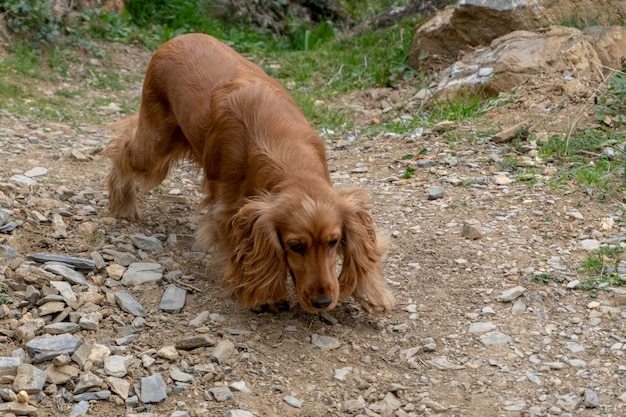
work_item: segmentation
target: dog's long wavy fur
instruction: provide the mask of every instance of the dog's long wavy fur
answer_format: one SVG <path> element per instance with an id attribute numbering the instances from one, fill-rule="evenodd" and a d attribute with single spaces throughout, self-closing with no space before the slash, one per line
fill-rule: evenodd
<path id="1" fill-rule="evenodd" d="M 177 37 L 165 44 L 156 52 L 147 69 L 139 113 L 117 123 L 114 127 L 118 134 L 104 150 L 113 165 L 108 176 L 110 209 L 115 216 L 132 220 L 138 219 L 135 185 L 147 190 L 159 184 L 166 176 L 172 164 L 182 159 L 190 160 L 204 171 L 203 190 L 206 196 L 201 205 L 208 210 L 200 222 L 198 238 L 205 248 L 216 246 L 226 288 L 247 308 L 257 309 L 265 305 L 277 305 L 288 299 L 287 276 L 291 273 L 300 303 L 305 310 L 314 312 L 333 307 L 340 301 L 352 296 L 369 313 L 383 313 L 393 306 L 394 298 L 387 288 L 381 266 L 381 258 L 386 250 L 386 240 L 378 237 L 369 211 L 371 207 L 367 195 L 360 189 L 339 190 L 332 187 L 323 144 L 295 103 L 277 82 L 227 46 L 206 35 L 193 34 Z M 338 277 L 335 267 L 336 256 L 342 258 L 342 267 Z M 287 239 L 303 238 L 305 250 Z M 333 238 L 333 231 L 338 231 L 338 239 Z"/>

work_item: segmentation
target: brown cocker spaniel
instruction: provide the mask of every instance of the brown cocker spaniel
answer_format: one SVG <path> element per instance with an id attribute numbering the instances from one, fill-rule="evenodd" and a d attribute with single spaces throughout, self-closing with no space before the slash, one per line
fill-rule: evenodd
<path id="1" fill-rule="evenodd" d="M 106 154 L 114 163 L 107 179 L 111 212 L 118 217 L 133 220 L 139 218 L 136 204 L 135 181 L 144 189 L 150 189 L 163 181 L 172 163 L 185 158 L 204 170 L 203 190 L 206 195 L 201 207 L 208 209 L 200 222 L 199 241 L 207 248 L 216 245 L 225 285 L 245 307 L 256 310 L 268 307 L 272 309 L 288 304 L 287 274 L 291 274 L 300 305 L 308 312 L 318 312 L 334 308 L 338 302 L 351 296 L 369 313 L 383 313 L 393 306 L 395 300 L 387 287 L 380 264 L 386 245 L 377 237 L 366 194 L 360 189 L 334 189 L 330 180 L 324 145 L 296 104 L 280 84 L 228 46 L 207 35 L 188 34 L 171 39 L 157 50 L 147 68 L 139 113 L 118 123 L 122 133 L 108 144 Z M 341 272 L 337 272 L 336 261 L 342 259 Z"/>

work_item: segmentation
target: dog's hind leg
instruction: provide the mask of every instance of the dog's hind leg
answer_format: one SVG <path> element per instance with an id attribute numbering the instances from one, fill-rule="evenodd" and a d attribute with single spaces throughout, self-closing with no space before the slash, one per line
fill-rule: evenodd
<path id="1" fill-rule="evenodd" d="M 148 103 L 144 102 L 138 115 L 131 116 L 112 126 L 121 133 L 107 145 L 105 153 L 112 161 L 113 165 L 107 179 L 108 183 L 110 208 L 113 215 L 120 218 L 135 220 L 139 217 L 136 202 L 135 182 L 144 190 L 148 190 L 161 183 L 168 173 L 171 163 L 183 157 L 189 150 L 189 145 L 184 135 L 174 119 L 172 114 L 166 111 L 165 106 L 157 102 Z"/>

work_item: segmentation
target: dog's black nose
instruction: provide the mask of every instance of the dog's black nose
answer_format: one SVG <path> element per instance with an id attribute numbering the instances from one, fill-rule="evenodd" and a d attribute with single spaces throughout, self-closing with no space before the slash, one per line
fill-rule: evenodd
<path id="1" fill-rule="evenodd" d="M 315 308 L 322 309 L 327 307 L 331 304 L 333 300 L 332 297 L 324 297 L 326 298 L 311 299 L 311 305 Z"/>

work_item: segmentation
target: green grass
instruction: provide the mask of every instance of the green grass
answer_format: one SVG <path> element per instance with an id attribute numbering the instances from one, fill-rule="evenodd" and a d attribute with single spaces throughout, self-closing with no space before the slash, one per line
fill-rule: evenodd
<path id="1" fill-rule="evenodd" d="M 620 270 L 620 264 L 624 249 L 618 242 L 615 245 L 611 246 L 602 247 L 590 255 L 583 263 L 579 271 L 585 277 L 580 286 L 581 290 L 590 291 L 592 296 L 597 296 L 597 291 L 612 286 L 622 286 L 626 285 L 626 279 L 619 274 L 623 270 L 623 266 Z"/>
<path id="2" fill-rule="evenodd" d="M 626 164 L 626 153 L 619 149 L 626 140 L 626 133 L 611 129 L 592 129 L 588 128 L 573 132 L 568 139 L 553 137 L 539 147 L 540 156 L 546 160 L 552 160 L 554 164 L 559 167 L 558 174 L 550 178 L 547 184 L 558 189 L 565 189 L 573 185 L 595 199 L 602 200 L 617 198 L 626 187 L 624 172 Z M 615 157 L 610 158 L 602 152 L 608 147 L 612 147 L 615 151 Z"/>

